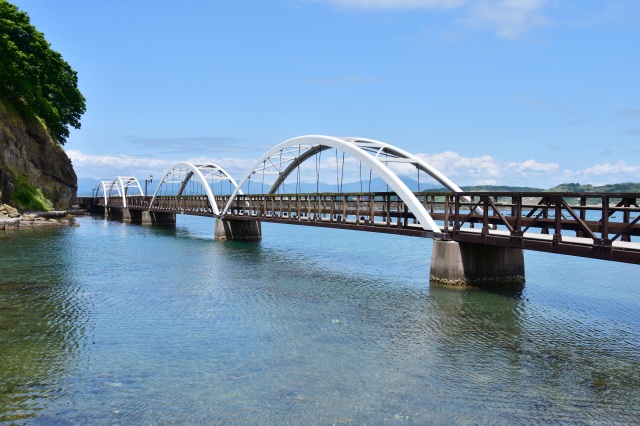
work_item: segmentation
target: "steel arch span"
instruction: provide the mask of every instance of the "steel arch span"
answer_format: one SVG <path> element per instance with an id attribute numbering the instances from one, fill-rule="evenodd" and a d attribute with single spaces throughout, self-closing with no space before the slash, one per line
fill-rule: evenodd
<path id="1" fill-rule="evenodd" d="M 277 174 L 277 178 L 267 193 L 274 194 L 285 180 L 300 164 L 325 150 L 333 148 L 349 155 L 360 161 L 371 169 L 376 175 L 384 180 L 402 200 L 413 213 L 424 230 L 436 232 L 442 232 L 438 226 L 414 194 L 388 166 L 389 163 L 400 163 L 412 165 L 429 175 L 448 189 L 454 192 L 463 192 L 460 188 L 443 174 L 426 162 L 407 152 L 390 144 L 370 139 L 348 137 L 348 138 L 317 135 L 308 135 L 290 139 L 276 146 L 263 155 L 243 177 L 232 194 L 222 213 L 224 215 L 232 204 L 239 190 L 252 175 L 260 173 L 265 174 L 267 169 L 274 169 L 268 174 Z"/>
<path id="2" fill-rule="evenodd" d="M 210 185 L 215 181 L 228 181 L 234 186 L 234 193 L 238 192 L 242 195 L 238 188 L 236 181 L 221 167 L 212 163 L 198 165 L 187 162 L 177 162 L 164 173 L 159 185 L 157 186 L 153 196 L 149 205 L 150 210 L 153 206 L 154 202 L 162 186 L 167 183 L 180 184 L 177 196 L 180 197 L 184 191 L 188 183 L 195 177 L 197 182 L 199 182 L 203 187 L 214 215 L 220 215 L 220 212 L 215 201 L 214 195 Z"/>
<path id="3" fill-rule="evenodd" d="M 117 188 L 118 195 L 122 197 L 123 201 L 123 207 L 127 208 L 126 196 L 135 196 L 144 195 L 144 193 L 137 178 L 133 177 L 127 177 L 117 176 L 111 185 Z M 136 190 L 137 188 L 136 194 L 130 194 L 131 190 Z"/>
<path id="4" fill-rule="evenodd" d="M 114 188 L 114 181 L 101 181 L 96 190 L 96 196 L 97 198 L 102 190 L 103 194 L 104 204 L 106 206 L 108 203 L 108 199 L 112 196 L 111 193 Z M 120 196 L 119 188 L 116 187 L 117 195 Z"/>

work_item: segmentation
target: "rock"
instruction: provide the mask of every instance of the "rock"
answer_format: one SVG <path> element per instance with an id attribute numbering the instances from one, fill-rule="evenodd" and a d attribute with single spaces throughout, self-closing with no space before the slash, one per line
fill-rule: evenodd
<path id="1" fill-rule="evenodd" d="M 18 215 L 19 217 L 19 213 L 18 210 L 11 206 L 7 204 L 4 204 L 0 205 L 0 214 L 7 215 L 7 216 L 14 215 Z M 18 216 L 14 216 L 12 217 L 16 217 Z"/>
<path id="2" fill-rule="evenodd" d="M 10 230 L 18 228 L 20 224 L 20 219 L 18 218 L 13 218 L 9 219 L 5 218 L 0 218 L 0 230 Z"/>
<path id="3" fill-rule="evenodd" d="M 11 198 L 11 193 L 14 188 L 15 177 L 19 175 L 26 176 L 31 185 L 42 190 L 43 194 L 52 201 L 55 209 L 68 209 L 75 202 L 77 187 L 77 178 L 69 158 L 61 146 L 53 140 L 37 119 L 24 120 L 9 108 L 0 102 L 0 191 L 2 195 L 0 202 L 8 203 Z"/>

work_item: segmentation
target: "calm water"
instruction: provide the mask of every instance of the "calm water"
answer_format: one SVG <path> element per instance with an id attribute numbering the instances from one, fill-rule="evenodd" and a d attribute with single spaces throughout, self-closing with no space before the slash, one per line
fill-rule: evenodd
<path id="1" fill-rule="evenodd" d="M 212 240 L 212 219 L 180 217 L 177 229 L 150 228 L 90 218 L 79 218 L 77 228 L 28 230 L 0 236 L 0 423 L 57 424 L 387 424 L 638 423 L 640 416 L 640 267 L 526 251 L 527 284 L 521 292 L 458 291 L 428 286 L 431 241 L 416 238 L 269 224 L 263 224 L 264 239 L 258 243 L 222 242 Z"/>

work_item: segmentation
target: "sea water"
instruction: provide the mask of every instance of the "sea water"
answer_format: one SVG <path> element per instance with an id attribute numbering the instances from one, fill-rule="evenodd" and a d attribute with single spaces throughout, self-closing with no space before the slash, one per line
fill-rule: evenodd
<path id="1" fill-rule="evenodd" d="M 289 225 L 264 224 L 261 242 L 213 241 L 214 220 L 179 215 L 176 228 L 146 227 L 87 217 L 77 219 L 78 227 L 26 229 L 0 235 L 0 422 L 11 424 L 400 424 L 635 423 L 640 420 L 640 266 L 525 251 L 526 285 L 514 291 L 458 290 L 430 286 L 428 282 L 432 243 L 429 239 Z"/>

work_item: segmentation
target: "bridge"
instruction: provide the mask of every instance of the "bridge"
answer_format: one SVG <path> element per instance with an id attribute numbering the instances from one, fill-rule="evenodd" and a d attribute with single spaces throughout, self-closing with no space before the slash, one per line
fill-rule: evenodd
<path id="1" fill-rule="evenodd" d="M 334 228 L 405 235 L 433 239 L 430 282 L 453 285 L 489 285 L 522 284 L 524 280 L 524 249 L 622 262 L 640 264 L 640 209 L 637 204 L 640 194 L 463 192 L 455 183 L 420 158 L 392 145 L 370 139 L 321 136 L 303 136 L 285 141 L 269 150 L 237 181 L 219 165 L 178 162 L 164 173 L 152 196 L 146 195 L 136 177 L 118 177 L 112 181 L 101 182 L 94 197 L 80 197 L 79 202 L 93 212 L 128 222 L 153 225 L 175 225 L 176 213 L 216 218 L 215 239 L 261 239 L 261 222 Z M 425 179 L 437 182 L 444 187 L 443 191 L 424 191 L 419 187 Z M 418 188 L 411 190 L 399 176 L 414 172 Z M 372 191 L 373 182 L 384 184 L 384 191 Z M 355 177 L 355 183 L 345 184 L 345 174 Z"/>

